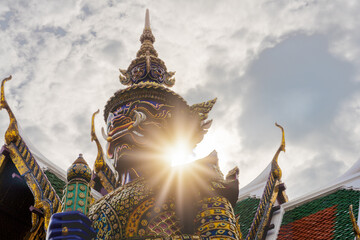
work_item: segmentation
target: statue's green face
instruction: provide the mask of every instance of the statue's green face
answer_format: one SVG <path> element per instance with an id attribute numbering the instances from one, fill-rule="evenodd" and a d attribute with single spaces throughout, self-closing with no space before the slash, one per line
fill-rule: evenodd
<path id="1" fill-rule="evenodd" d="M 131 172 L 135 172 L 135 175 L 142 175 L 155 174 L 160 169 L 165 170 L 171 166 L 183 164 L 192 160 L 192 150 L 201 140 L 205 132 L 201 121 L 197 112 L 193 112 L 190 108 L 181 101 L 169 103 L 159 102 L 153 100 L 156 96 L 151 100 L 138 100 L 130 101 L 120 105 L 110 112 L 107 118 L 107 134 L 104 133 L 108 143 L 106 149 L 107 156 L 112 162 L 120 176 L 128 175 Z M 143 93 L 139 93 L 139 98 L 143 98 Z M 122 183 L 128 182 L 121 180 Z"/>
<path id="2" fill-rule="evenodd" d="M 147 132 L 163 128 L 168 118 L 171 118 L 171 112 L 174 107 L 167 105 L 158 103 L 151 101 L 138 101 L 134 101 L 120 107 L 115 111 L 109 114 L 107 121 L 107 134 L 110 139 L 107 150 L 108 157 L 112 159 L 117 156 L 121 155 L 122 152 L 127 149 L 142 148 L 147 148 L 149 137 Z"/>
<path id="3" fill-rule="evenodd" d="M 191 130 L 189 118 L 184 113 L 177 110 L 176 107 L 151 101 L 140 100 L 125 104 L 109 114 L 107 121 L 107 136 L 104 136 L 108 139 L 107 152 L 108 158 L 112 160 L 117 171 L 121 174 L 132 168 L 138 170 L 148 164 L 155 164 L 161 161 L 165 164 L 164 160 L 168 160 L 164 154 L 167 154 L 169 148 L 178 142 L 180 137 L 186 132 Z M 182 140 L 183 151 L 188 151 L 192 149 L 190 135 L 189 140 Z"/>

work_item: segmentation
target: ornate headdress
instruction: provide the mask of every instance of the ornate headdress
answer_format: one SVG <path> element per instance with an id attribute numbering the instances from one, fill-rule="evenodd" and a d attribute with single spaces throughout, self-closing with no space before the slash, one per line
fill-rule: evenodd
<path id="1" fill-rule="evenodd" d="M 141 45 L 140 49 L 137 53 L 136 58 L 132 61 L 127 70 L 120 69 L 120 83 L 130 86 L 118 91 L 110 98 L 105 107 L 104 112 L 104 117 L 106 121 L 110 113 L 116 110 L 118 107 L 130 102 L 141 99 L 152 100 L 157 102 L 170 104 L 190 113 L 199 118 L 202 126 L 209 125 L 209 121 L 205 122 L 207 115 L 212 108 L 216 101 L 216 99 L 210 100 L 210 101 L 189 106 L 185 100 L 179 95 L 168 88 L 174 85 L 175 81 L 174 77 L 175 72 L 168 72 L 165 64 L 158 56 L 158 54 L 153 45 L 155 38 L 152 33 L 150 26 L 149 10 L 146 10 L 145 25 L 143 32 L 140 38 Z"/>

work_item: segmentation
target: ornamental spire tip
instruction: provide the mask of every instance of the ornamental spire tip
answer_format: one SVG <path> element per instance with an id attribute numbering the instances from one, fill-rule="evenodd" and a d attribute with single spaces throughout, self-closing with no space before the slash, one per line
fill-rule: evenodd
<path id="1" fill-rule="evenodd" d="M 146 9 L 145 22 L 145 27 L 143 28 L 147 29 L 150 29 L 150 20 L 149 13 L 149 9 Z"/>
<path id="2" fill-rule="evenodd" d="M 143 32 L 141 36 L 140 37 L 140 42 L 142 43 L 142 47 L 147 44 L 147 48 L 153 48 L 152 44 L 155 42 L 155 38 L 152 33 L 152 31 L 150 27 L 150 20 L 149 11 L 150 10 L 146 9 L 145 20 L 145 24 Z M 151 50 L 150 53 L 156 57 L 157 57 L 157 54 L 154 48 L 152 52 Z M 138 57 L 139 56 L 143 54 L 147 51 L 144 52 L 140 50 L 138 53 Z M 149 50 L 151 49 L 147 49 L 145 50 Z M 139 52 L 141 52 L 140 55 L 139 54 Z"/>

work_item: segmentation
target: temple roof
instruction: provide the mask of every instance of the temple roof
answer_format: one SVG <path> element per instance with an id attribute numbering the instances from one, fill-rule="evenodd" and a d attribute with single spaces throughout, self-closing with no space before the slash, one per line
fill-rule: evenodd
<path id="1" fill-rule="evenodd" d="M 265 169 L 253 180 L 245 186 L 239 189 L 239 198 L 240 200 L 248 197 L 257 197 L 259 198 L 263 192 L 264 186 L 265 186 L 268 179 L 268 177 L 271 171 L 271 163 L 269 163 Z"/>
<path id="2" fill-rule="evenodd" d="M 258 207 L 260 200 L 260 198 L 251 197 L 247 197 L 247 198 L 240 200 L 237 202 L 235 207 L 234 208 L 234 212 L 237 219 L 238 217 L 238 221 L 241 227 L 241 231 L 243 235 L 243 236 L 247 236 L 249 232 L 252 223 Z"/>
<path id="3" fill-rule="evenodd" d="M 24 133 L 22 129 L 20 124 L 18 122 L 19 130 L 20 134 L 26 143 L 27 146 L 30 150 L 33 156 L 36 160 L 40 167 L 56 175 L 56 177 L 65 182 L 66 180 L 66 171 L 61 168 L 57 164 L 50 160 L 41 153 Z"/>
<path id="4" fill-rule="evenodd" d="M 349 205 L 354 205 L 354 214 L 358 216 L 360 191 L 349 189 L 341 189 L 327 195 L 301 205 L 291 210 L 285 212 L 277 239 L 281 240 L 298 239 L 322 239 L 326 240 L 335 239 L 354 239 L 355 235 L 353 234 L 352 225 L 348 213 Z"/>

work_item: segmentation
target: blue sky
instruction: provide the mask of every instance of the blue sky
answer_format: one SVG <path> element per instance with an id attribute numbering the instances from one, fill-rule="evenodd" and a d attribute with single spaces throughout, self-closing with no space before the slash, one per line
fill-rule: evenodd
<path id="1" fill-rule="evenodd" d="M 96 158 L 96 145 L 90 141 L 90 121 L 92 112 L 103 108 L 114 92 L 123 87 L 118 80 L 118 68 L 127 68 L 140 46 L 139 38 L 143 29 L 145 9 L 150 8 L 151 27 L 156 38 L 155 47 L 170 71 L 176 71 L 176 83 L 174 89 L 191 104 L 219 97 L 210 117 L 214 120 L 212 128 L 197 151 L 199 157 L 216 149 L 219 154 L 221 169 L 226 172 L 237 165 L 240 169 L 240 185 L 244 186 L 260 173 L 271 160 L 280 142 L 281 135 L 274 122 L 282 124 L 286 130 L 287 152 L 281 155 L 279 163 L 283 170 L 283 180 L 287 185 L 290 198 L 299 196 L 308 191 L 322 186 L 345 171 L 359 159 L 360 139 L 360 32 L 360 3 L 354 0 L 332 1 L 301 0 L 293 1 L 262 1 L 258 0 L 240 1 L 93 1 L 89 0 L 79 1 L 23 1 L 0 1 L 0 72 L 3 78 L 11 74 L 14 79 L 6 84 L 7 99 L 23 129 L 24 133 L 43 154 L 64 169 L 82 152 L 91 166 Z M 0 111 L 0 135 L 6 130 L 8 122 L 6 111 Z M 105 124 L 102 117 L 98 116 L 96 123 L 97 135 Z"/>

